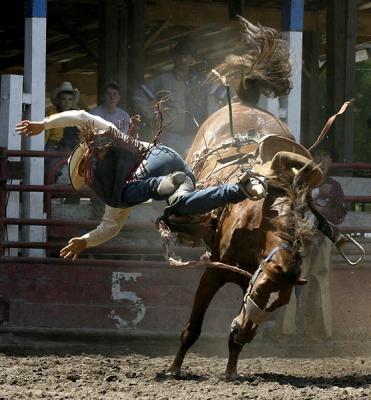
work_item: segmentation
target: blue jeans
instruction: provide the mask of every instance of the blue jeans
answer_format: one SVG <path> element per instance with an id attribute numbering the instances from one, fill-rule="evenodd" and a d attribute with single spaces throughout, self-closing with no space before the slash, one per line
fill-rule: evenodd
<path id="1" fill-rule="evenodd" d="M 224 184 L 217 187 L 211 187 L 189 193 L 184 196 L 171 207 L 171 213 L 182 216 L 195 214 L 199 213 L 203 214 L 209 212 L 214 209 L 225 206 L 231 203 L 238 203 L 246 199 L 246 196 L 240 188 L 238 184 Z"/>
<path id="2" fill-rule="evenodd" d="M 123 186 L 121 199 L 124 206 L 133 206 L 137 204 L 142 203 L 150 199 L 159 200 L 166 200 L 168 196 L 159 196 L 157 193 L 157 188 L 163 177 L 177 171 L 183 171 L 192 181 L 194 184 L 195 180 L 194 175 L 189 167 L 183 159 L 175 150 L 163 145 L 158 145 L 152 149 L 140 166 L 135 177 L 137 180 L 128 183 Z"/>
<path id="3" fill-rule="evenodd" d="M 133 206 L 151 199 L 156 200 L 166 200 L 169 196 L 159 196 L 157 193 L 157 188 L 164 176 L 176 171 L 184 171 L 194 184 L 195 179 L 190 169 L 183 159 L 173 150 L 165 146 L 160 145 L 155 147 L 143 163 L 143 167 L 136 177 L 138 180 L 125 184 L 122 190 L 122 203 L 126 206 Z M 246 196 L 237 184 L 224 184 L 217 187 L 211 187 L 196 191 L 191 191 L 194 187 L 187 189 L 188 193 L 182 194 L 171 208 L 171 212 L 177 215 L 188 215 L 200 213 L 206 213 L 216 208 L 224 206 L 230 203 L 237 203 L 245 199 Z"/>

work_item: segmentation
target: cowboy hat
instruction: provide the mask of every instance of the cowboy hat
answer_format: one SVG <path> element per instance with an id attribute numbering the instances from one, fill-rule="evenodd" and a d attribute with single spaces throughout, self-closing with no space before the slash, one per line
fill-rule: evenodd
<path id="1" fill-rule="evenodd" d="M 296 176 L 299 172 L 304 177 L 308 183 L 309 187 L 313 188 L 319 185 L 323 179 L 323 175 L 321 169 L 318 164 L 311 159 L 303 155 L 288 151 L 278 151 L 273 157 L 273 159 L 262 164 L 255 164 L 254 167 L 255 172 L 268 178 L 277 177 L 282 171 L 292 171 Z"/>
<path id="2" fill-rule="evenodd" d="M 80 163 L 83 159 L 84 153 L 87 147 L 86 143 L 82 142 L 75 148 L 68 159 L 68 168 L 70 180 L 72 185 L 75 190 L 80 190 L 85 184 L 84 177 L 80 176 L 78 171 Z"/>
<path id="3" fill-rule="evenodd" d="M 280 151 L 285 151 L 298 154 L 303 156 L 310 160 L 314 159 L 311 154 L 303 145 L 285 137 L 271 134 L 263 137 L 259 142 L 259 157 L 263 163 L 273 160 L 275 154 Z"/>
<path id="4" fill-rule="evenodd" d="M 80 94 L 79 90 L 77 88 L 73 88 L 71 82 L 63 82 L 59 87 L 54 90 L 51 99 L 52 103 L 56 106 L 58 105 L 58 97 L 60 93 L 64 93 L 65 92 L 70 93 L 74 95 L 74 98 L 73 107 L 77 106 L 79 100 Z"/>

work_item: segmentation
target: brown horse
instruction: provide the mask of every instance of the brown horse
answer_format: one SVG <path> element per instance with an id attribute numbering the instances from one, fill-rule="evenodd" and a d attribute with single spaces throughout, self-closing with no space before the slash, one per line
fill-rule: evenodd
<path id="1" fill-rule="evenodd" d="M 300 279 L 301 248 L 304 242 L 311 239 L 312 229 L 303 216 L 309 193 L 307 181 L 299 178 L 290 168 L 269 180 L 268 197 L 258 201 L 247 200 L 230 206 L 219 213 L 216 234 L 211 239 L 206 239 L 211 255 L 211 260 L 238 267 L 251 273 L 259 271 L 252 279 L 253 283 L 249 288 L 249 280 L 246 275 L 222 269 L 207 268 L 202 277 L 196 294 L 190 319 L 181 335 L 181 345 L 169 373 L 175 375 L 179 374 L 184 357 L 187 351 L 200 335 L 204 315 L 215 294 L 226 283 L 233 282 L 240 286 L 245 294 L 244 302 L 240 314 L 234 319 L 229 339 L 229 358 L 226 374 L 227 379 L 234 379 L 237 375 L 237 360 L 244 343 L 251 341 L 255 335 L 259 323 L 275 309 L 288 303 L 294 285 L 306 283 Z M 221 162 L 225 157 L 228 161 L 232 155 L 246 154 L 257 148 L 256 144 L 249 144 L 241 147 L 215 150 L 221 147 L 226 140 L 231 138 L 228 119 L 228 107 L 225 107 L 208 119 L 198 133 L 189 154 L 188 162 L 198 167 L 197 182 L 233 181 L 239 173 L 239 164 L 234 163 L 223 167 Z M 251 131 L 261 136 L 272 134 L 292 138 L 288 128 L 269 113 L 242 103 L 233 104 L 233 116 L 236 132 Z M 209 155 L 204 151 L 209 148 Z"/>
<path id="2" fill-rule="evenodd" d="M 294 286 L 305 283 L 300 277 L 301 250 L 305 242 L 311 239 L 314 228 L 303 218 L 310 191 L 308 168 L 311 156 L 305 149 L 301 152 L 308 164 L 280 164 L 278 169 L 269 174 L 268 196 L 260 201 L 246 200 L 238 204 L 234 204 L 214 214 L 216 228 L 213 236 L 204 238 L 211 253 L 211 260 L 234 266 L 254 274 L 250 281 L 247 275 L 223 269 L 207 268 L 202 276 L 195 298 L 190 318 L 181 335 L 180 347 L 168 373 L 172 375 L 178 375 L 187 351 L 199 337 L 205 313 L 215 294 L 225 283 L 233 282 L 240 286 L 244 293 L 244 300 L 240 313 L 232 322 L 229 340 L 229 358 L 226 370 L 226 379 L 237 378 L 237 361 L 244 344 L 252 340 L 260 323 L 274 310 L 288 303 Z M 252 71 L 263 64 L 262 54 L 277 66 L 273 52 L 280 50 L 282 45 L 275 32 L 267 28 L 256 27 L 243 20 L 247 34 L 253 37 L 260 47 L 256 53 L 248 55 L 243 62 L 239 59 L 237 68 L 240 81 L 235 87 L 242 101 L 232 104 L 233 132 L 231 126 L 228 105 L 214 114 L 200 127 L 189 153 L 187 160 L 193 167 L 198 183 L 204 185 L 237 180 L 242 165 L 250 169 L 256 162 L 267 161 L 277 153 L 276 162 L 281 150 L 297 152 L 299 145 L 288 148 L 286 143 L 294 143 L 289 140 L 276 141 L 274 148 L 271 139 L 265 147 L 256 143 L 264 143 L 264 137 L 294 139 L 287 126 L 271 114 L 252 105 L 260 92 L 278 94 L 289 90 L 288 67 L 282 68 L 281 80 L 274 80 L 275 88 L 267 81 L 273 77 L 266 71 L 267 79 L 262 83 L 262 72 L 269 62 L 262 66 L 257 77 L 252 76 Z M 236 61 L 233 57 L 231 63 L 222 65 L 221 71 L 231 71 Z M 247 68 L 245 76 L 241 71 L 241 63 Z M 282 52 L 276 58 L 282 58 Z"/>

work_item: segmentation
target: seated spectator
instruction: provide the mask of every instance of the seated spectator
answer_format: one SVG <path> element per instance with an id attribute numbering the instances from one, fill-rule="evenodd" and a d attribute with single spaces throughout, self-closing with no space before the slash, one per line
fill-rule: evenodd
<path id="1" fill-rule="evenodd" d="M 79 141 L 79 135 L 77 127 L 66 127 L 64 128 L 53 128 L 45 133 L 45 151 L 70 151 L 75 148 Z M 56 112 L 60 112 L 74 110 L 78 110 L 77 104 L 78 104 L 80 96 L 79 90 L 77 88 L 73 88 L 71 82 L 64 82 L 52 92 L 51 101 L 55 109 L 49 110 L 46 115 L 50 115 Z M 54 181 L 50 181 L 51 178 L 45 175 L 45 182 L 50 184 L 59 181 L 63 180 L 63 165 L 59 166 L 55 165 L 64 159 L 60 157 L 47 157 L 45 160 L 45 172 L 49 171 L 49 173 L 54 172 L 53 177 Z"/>
<path id="2" fill-rule="evenodd" d="M 121 98 L 120 91 L 120 87 L 118 83 L 114 81 L 110 81 L 103 86 L 102 91 L 102 98 L 101 96 L 102 103 L 90 111 L 91 114 L 99 116 L 105 120 L 110 122 L 119 128 L 122 132 L 127 132 L 130 122 L 130 117 L 128 113 L 123 109 L 118 107 Z"/>
<path id="3" fill-rule="evenodd" d="M 55 128 L 46 132 L 45 140 L 46 140 L 45 150 L 49 151 L 56 150 L 66 151 L 74 149 L 79 142 L 78 129 L 74 128 Z M 78 89 L 73 87 L 70 82 L 64 82 L 52 92 L 51 100 L 57 112 L 60 112 L 79 109 L 77 106 L 80 94 Z M 55 113 L 55 109 L 47 114 L 49 115 Z"/>

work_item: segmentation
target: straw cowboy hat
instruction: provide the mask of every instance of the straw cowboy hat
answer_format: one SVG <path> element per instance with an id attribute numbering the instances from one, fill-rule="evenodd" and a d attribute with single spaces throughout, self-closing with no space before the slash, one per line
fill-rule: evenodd
<path id="1" fill-rule="evenodd" d="M 82 142 L 74 149 L 68 160 L 68 168 L 70 179 L 72 185 L 75 190 L 80 190 L 85 184 L 84 177 L 80 176 L 78 172 L 79 166 L 83 158 L 84 153 L 87 148 L 86 142 Z"/>
<path id="2" fill-rule="evenodd" d="M 259 148 L 258 150 L 260 159 L 264 163 L 268 161 L 272 161 L 275 154 L 280 151 L 285 151 L 301 155 L 305 157 L 310 160 L 314 159 L 313 158 L 310 152 L 302 145 L 288 138 L 282 136 L 270 134 L 263 137 L 259 142 Z"/>
<path id="3" fill-rule="evenodd" d="M 323 178 L 323 174 L 319 165 L 312 160 L 300 154 L 287 151 L 278 151 L 273 157 L 273 159 L 262 164 L 255 164 L 254 167 L 255 172 L 268 178 L 274 178 L 284 171 L 292 171 L 295 175 L 300 174 L 307 181 L 310 188 L 315 188 L 320 184 Z"/>
<path id="4" fill-rule="evenodd" d="M 77 88 L 73 88 L 71 82 L 63 82 L 60 86 L 53 91 L 51 99 L 52 103 L 56 106 L 58 105 L 58 97 L 60 93 L 64 93 L 65 92 L 70 93 L 74 95 L 74 98 L 73 107 L 77 106 L 79 100 L 80 94 L 79 90 Z"/>
<path id="5" fill-rule="evenodd" d="M 299 172 L 304 176 L 305 175 L 310 187 L 314 188 L 320 184 L 323 178 L 323 174 L 318 164 L 314 162 L 311 153 L 302 145 L 290 139 L 284 137 L 273 135 L 269 135 L 264 137 L 259 144 L 258 153 L 263 164 L 254 164 L 254 170 L 258 173 L 269 178 L 277 176 L 280 172 L 289 170 L 291 169 L 295 174 Z"/>

